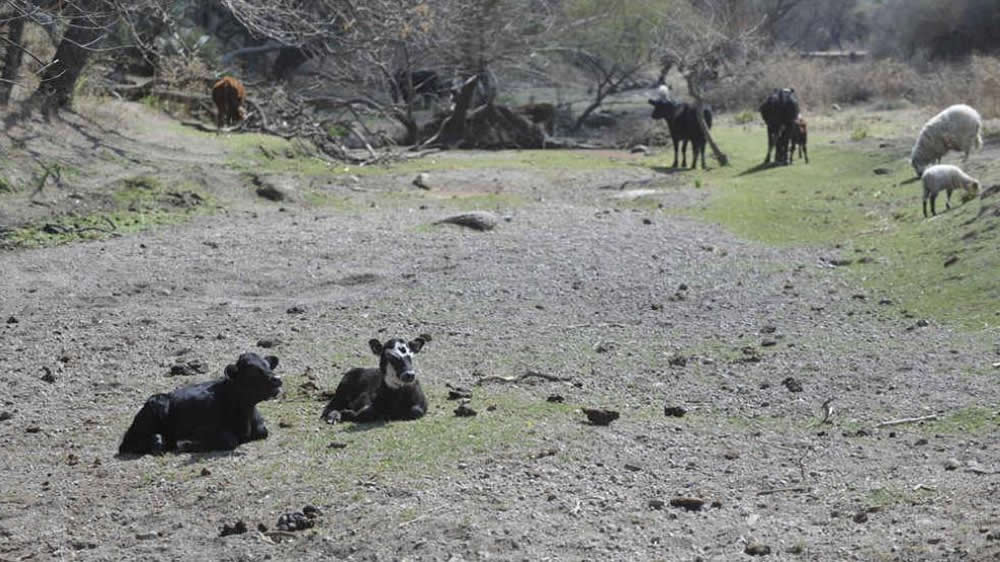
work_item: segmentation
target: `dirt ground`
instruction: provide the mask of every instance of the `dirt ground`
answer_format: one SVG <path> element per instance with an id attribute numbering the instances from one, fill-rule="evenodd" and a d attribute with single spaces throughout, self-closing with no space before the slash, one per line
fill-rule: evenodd
<path id="1" fill-rule="evenodd" d="M 5 151 L 59 159 L 75 170 L 62 187 L 45 187 L 38 206 L 24 192 L 0 197 L 0 225 L 100 205 L 99 190 L 121 178 L 151 174 L 165 185 L 194 184 L 214 196 L 220 209 L 182 223 L 100 240 L 0 252 L 0 336 L 2 340 L 0 422 L 0 560 L 750 560 L 1000 560 L 1000 458 L 996 436 L 995 334 L 959 332 L 901 309 L 888 295 L 870 294 L 818 260 L 817 249 L 763 246 L 671 210 L 707 195 L 637 163 L 646 157 L 610 151 L 592 157 L 619 159 L 622 166 L 595 170 L 463 167 L 463 159 L 506 156 L 462 153 L 427 157 L 456 165 L 431 172 L 432 191 L 414 188 L 412 171 L 309 179 L 339 203 L 332 205 L 263 201 L 227 161 L 227 149 L 214 135 L 180 131 L 141 106 L 113 103 L 91 119 L 72 114 L 8 130 Z M 286 393 L 260 406 L 272 436 L 230 452 L 117 459 L 117 443 L 147 395 L 212 377 L 245 350 L 278 355 Z M 416 359 L 432 406 L 424 420 L 357 427 L 321 425 L 322 396 L 347 367 L 373 365 L 368 338 L 411 337 L 425 331 L 435 338 Z M 462 210 L 465 201 L 490 202 L 502 220 L 487 233 L 432 222 Z M 659 206 L 629 205 L 620 192 L 599 187 L 644 180 L 664 192 Z M 309 504 L 323 511 L 312 529 L 275 533 L 278 516 Z M 472 389 L 476 417 L 455 417 L 446 384 Z M 579 407 L 614 407 L 622 416 L 606 428 L 587 424 Z M 570 378 L 569 382 L 489 380 L 530 371 Z M 882 422 L 934 414 L 942 420 L 881 426 Z M 168 376 L 178 362 L 205 372 L 190 376 Z M 219 530 L 240 520 L 248 532 L 222 537 Z M 664 406 L 683 408 L 684 417 L 664 416 Z M 824 403 L 831 398 L 834 411 L 824 423 Z M 285 185 L 306 181 L 289 172 Z"/>

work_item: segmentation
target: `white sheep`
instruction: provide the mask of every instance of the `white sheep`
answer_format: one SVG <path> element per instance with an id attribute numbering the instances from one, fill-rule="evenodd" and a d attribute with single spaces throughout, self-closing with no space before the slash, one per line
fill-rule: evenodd
<path id="1" fill-rule="evenodd" d="M 960 104 L 950 106 L 929 120 L 922 128 L 911 153 L 911 164 L 919 178 L 929 165 L 940 161 L 941 157 L 951 150 L 964 152 L 963 162 L 967 160 L 971 151 L 982 147 L 982 122 L 979 113 L 969 105 Z"/>
<path id="2" fill-rule="evenodd" d="M 930 199 L 931 214 L 935 215 L 935 203 L 937 195 L 941 190 L 945 190 L 947 194 L 946 208 L 950 209 L 950 199 L 952 191 L 961 189 L 965 191 L 969 198 L 974 197 L 980 189 L 980 182 L 966 174 L 958 166 L 943 164 L 938 164 L 927 168 L 922 175 L 923 191 L 923 214 L 927 218 L 927 203 Z"/>

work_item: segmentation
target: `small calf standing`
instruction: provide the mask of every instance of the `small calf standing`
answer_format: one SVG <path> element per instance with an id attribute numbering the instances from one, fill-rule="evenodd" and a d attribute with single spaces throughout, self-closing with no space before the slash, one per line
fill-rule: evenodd
<path id="1" fill-rule="evenodd" d="M 245 89 L 240 81 L 232 77 L 224 77 L 215 83 L 212 90 L 212 97 L 217 109 L 217 130 L 221 132 L 224 122 L 230 126 L 237 124 L 247 116 L 244 106 L 245 100 Z"/>
<path id="2" fill-rule="evenodd" d="M 236 363 L 226 366 L 223 379 L 185 386 L 165 394 L 155 394 L 149 398 L 134 419 L 119 447 L 119 454 L 158 454 L 178 448 L 178 442 L 190 442 L 189 450 L 232 450 L 242 443 L 267 438 L 268 432 L 256 407 L 257 403 L 278 396 L 283 381 L 271 371 L 278 365 L 278 358 L 273 356 L 263 358 L 253 353 L 243 353 Z"/>
<path id="3" fill-rule="evenodd" d="M 923 215 L 927 218 L 927 204 L 929 199 L 931 215 L 936 215 L 935 208 L 936 197 L 941 190 L 945 190 L 947 195 L 946 200 L 946 208 L 950 210 L 950 198 L 953 190 L 964 190 L 970 198 L 975 196 L 980 188 L 980 182 L 964 173 L 961 169 L 954 165 L 938 164 L 925 169 L 921 177 L 923 185 Z"/>
<path id="4" fill-rule="evenodd" d="M 805 162 L 809 163 L 807 147 L 807 121 L 800 115 L 795 120 L 790 131 L 790 144 L 789 161 L 793 162 L 797 147 L 800 158 L 804 158 Z"/>
<path id="5" fill-rule="evenodd" d="M 430 336 L 422 335 L 408 342 L 401 339 L 390 339 L 383 344 L 377 339 L 370 339 L 369 344 L 372 352 L 380 358 L 378 368 L 353 368 L 345 373 L 337 387 L 334 395 L 321 414 L 321 418 L 330 423 L 341 421 L 368 422 L 384 419 L 389 420 L 411 420 L 421 418 L 426 412 L 428 407 L 427 400 L 420 386 L 413 363 L 413 355 L 419 353 L 425 343 L 430 340 Z"/>

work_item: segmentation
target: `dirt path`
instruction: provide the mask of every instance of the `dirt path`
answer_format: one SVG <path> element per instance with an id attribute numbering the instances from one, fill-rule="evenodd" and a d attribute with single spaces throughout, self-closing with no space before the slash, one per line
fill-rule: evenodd
<path id="1" fill-rule="evenodd" d="M 435 190 L 426 194 L 409 185 L 412 174 L 363 177 L 336 207 L 255 203 L 212 137 L 162 132 L 145 126 L 113 132 L 83 129 L 98 141 L 54 143 L 47 154 L 79 165 L 80 191 L 140 169 L 169 180 L 206 172 L 227 210 L 186 223 L 118 238 L 0 254 L 0 335 L 8 345 L 0 375 L 7 390 L 0 405 L 0 463 L 4 474 L 0 508 L 0 559 L 211 560 L 740 560 L 750 543 L 771 550 L 767 560 L 985 560 L 998 555 L 996 416 L 995 341 L 910 317 L 885 295 L 865 293 L 807 249 L 763 247 L 671 211 L 704 192 L 682 189 L 634 165 L 604 171 L 464 169 L 434 172 Z M 195 380 L 168 376 L 171 364 L 198 359 L 214 377 L 243 350 L 257 350 L 261 339 L 276 340 L 287 393 L 262 407 L 272 436 L 228 454 L 182 454 L 126 460 L 114 457 L 119 438 L 146 396 Z M 369 337 L 412 336 L 424 331 L 435 337 L 417 360 L 433 404 L 423 421 L 363 427 L 320 425 L 321 399 L 304 382 L 329 390 L 346 367 L 372 364 L 365 343 Z M 509 218 L 488 234 L 430 223 L 463 207 L 465 199 L 440 196 L 482 191 L 499 183 L 505 196 L 496 211 Z M 272 533 L 278 516 L 308 504 L 324 511 L 315 528 L 288 536 Z M 654 178 L 652 204 L 624 203 L 599 185 Z M 573 383 L 476 384 L 485 376 L 515 376 L 529 369 L 573 378 Z M 454 418 L 445 384 L 472 388 L 475 418 Z M 586 425 L 579 406 L 609 406 L 623 413 L 609 428 Z M 876 428 L 881 421 L 938 413 L 944 421 Z M 97 165 L 83 153 L 105 147 L 124 160 Z M 244 520 L 250 532 L 219 538 L 219 527 Z M 681 496 L 705 501 L 697 512 L 670 505 Z M 684 418 L 664 417 L 663 405 L 684 407 Z M 832 397 L 835 413 L 822 425 L 822 404 Z"/>

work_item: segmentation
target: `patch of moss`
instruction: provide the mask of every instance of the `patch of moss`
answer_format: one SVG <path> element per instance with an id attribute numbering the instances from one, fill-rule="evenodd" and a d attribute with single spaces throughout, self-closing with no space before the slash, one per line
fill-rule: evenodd
<path id="1" fill-rule="evenodd" d="M 443 389 L 428 389 L 431 411 L 421 420 L 365 424 L 344 423 L 332 426 L 319 423 L 318 416 L 323 402 L 306 402 L 284 401 L 267 408 L 267 416 L 291 422 L 292 427 L 282 431 L 280 448 L 289 452 L 260 474 L 268 474 L 269 485 L 322 485 L 350 489 L 358 479 L 390 479 L 401 474 L 420 474 L 424 479 L 455 469 L 461 459 L 501 454 L 531 446 L 540 427 L 555 423 L 564 423 L 575 417 L 574 406 L 544 402 L 512 391 L 479 389 L 471 406 L 479 412 L 475 417 L 455 417 L 452 412 L 457 402 L 446 401 Z M 288 456 L 302 459 L 293 464 L 304 468 L 299 472 L 288 463 Z M 333 442 L 345 445 L 342 449 L 329 447 Z M 337 474 L 336 482 L 329 479 L 328 474 Z M 488 405 L 495 406 L 493 411 L 485 410 Z"/>

